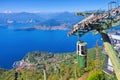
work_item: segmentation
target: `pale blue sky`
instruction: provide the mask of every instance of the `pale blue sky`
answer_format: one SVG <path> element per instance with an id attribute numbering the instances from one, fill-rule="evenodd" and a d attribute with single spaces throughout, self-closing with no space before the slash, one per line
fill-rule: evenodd
<path id="1" fill-rule="evenodd" d="M 22 11 L 27 12 L 61 12 L 68 11 L 72 12 L 79 11 L 94 10 L 101 8 L 107 7 L 107 3 L 112 0 L 0 0 L 0 12 L 3 12 L 7 10 L 10 10 L 14 12 L 24 12 Z"/>

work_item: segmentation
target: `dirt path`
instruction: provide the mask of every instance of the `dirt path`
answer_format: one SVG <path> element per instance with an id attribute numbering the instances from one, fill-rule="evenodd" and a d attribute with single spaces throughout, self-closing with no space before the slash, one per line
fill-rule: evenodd
<path id="1" fill-rule="evenodd" d="M 87 80 L 89 73 L 86 73 L 79 78 L 77 79 L 80 80 Z"/>

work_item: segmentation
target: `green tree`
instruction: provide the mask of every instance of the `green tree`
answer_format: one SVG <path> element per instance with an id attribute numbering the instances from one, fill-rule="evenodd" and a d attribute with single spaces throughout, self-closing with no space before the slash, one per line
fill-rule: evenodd
<path id="1" fill-rule="evenodd" d="M 98 72 L 94 72 L 89 75 L 87 80 L 105 80 L 105 77 L 103 72 L 101 71 L 96 71 Z"/>

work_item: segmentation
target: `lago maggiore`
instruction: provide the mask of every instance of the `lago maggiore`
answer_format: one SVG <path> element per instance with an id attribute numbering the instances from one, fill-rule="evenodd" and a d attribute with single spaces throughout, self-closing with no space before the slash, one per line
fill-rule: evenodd
<path id="1" fill-rule="evenodd" d="M 0 3 L 0 80 L 120 80 L 120 4 L 119 0 L 89 0 L 91 1 L 85 0 L 58 0 L 1 0 Z"/>
<path id="2" fill-rule="evenodd" d="M 68 52 L 72 52 L 76 51 L 76 42 L 78 39 L 77 37 L 73 36 L 69 38 L 67 35 L 68 31 L 69 30 L 42 30 L 26 31 L 16 31 L 8 29 L 0 29 L 0 38 L 1 36 L 0 43 L 0 49 L 1 53 L 0 56 L 0 67 L 6 68 L 8 69 L 12 68 L 12 63 L 13 65 L 14 61 L 18 61 L 22 59 L 26 54 L 26 53 L 34 51 L 39 51 L 52 52 L 57 53 Z M 88 44 L 88 48 L 96 47 L 95 46 L 96 40 L 99 40 L 100 45 L 102 45 L 102 41 L 99 34 L 98 35 L 94 35 L 91 31 L 89 34 L 88 32 L 85 36 L 81 37 L 81 40 L 83 40 L 87 42 Z"/>

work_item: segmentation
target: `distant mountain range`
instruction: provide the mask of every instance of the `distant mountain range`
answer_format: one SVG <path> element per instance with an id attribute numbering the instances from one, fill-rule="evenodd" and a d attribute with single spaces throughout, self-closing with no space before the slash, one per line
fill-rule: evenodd
<path id="1" fill-rule="evenodd" d="M 0 27 L 3 28 L 8 28 L 9 25 L 9 30 L 11 25 L 12 27 L 12 29 L 19 30 L 26 30 L 30 28 L 37 29 L 47 30 L 51 29 L 55 30 L 53 29 L 70 29 L 73 25 L 74 24 L 80 21 L 80 20 L 84 17 L 75 15 L 75 13 L 68 12 L 54 13 L 31 13 L 23 12 L 19 13 L 0 13 Z"/>

